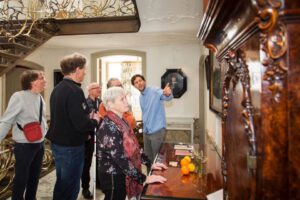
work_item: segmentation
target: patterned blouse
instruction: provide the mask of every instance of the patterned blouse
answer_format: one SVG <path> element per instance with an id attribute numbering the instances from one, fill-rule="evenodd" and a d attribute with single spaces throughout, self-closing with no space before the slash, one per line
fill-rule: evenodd
<path id="1" fill-rule="evenodd" d="M 145 181 L 146 177 L 141 171 L 140 169 L 136 168 L 130 163 L 126 157 L 123 146 L 123 137 L 121 131 L 117 127 L 112 120 L 105 116 L 103 120 L 101 125 L 96 134 L 97 141 L 96 142 L 98 170 L 99 173 L 114 174 L 124 174 L 134 179 L 141 184 Z M 142 163 L 147 165 L 147 166 L 151 165 L 149 159 L 142 153 Z"/>

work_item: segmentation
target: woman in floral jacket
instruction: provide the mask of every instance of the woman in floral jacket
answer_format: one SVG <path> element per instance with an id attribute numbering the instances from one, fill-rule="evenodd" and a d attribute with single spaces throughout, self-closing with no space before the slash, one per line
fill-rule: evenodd
<path id="1" fill-rule="evenodd" d="M 104 105 L 107 111 L 107 115 L 105 116 L 99 129 L 96 134 L 97 140 L 97 159 L 98 161 L 97 172 L 100 182 L 100 187 L 105 195 L 105 200 L 111 199 L 118 200 L 125 200 L 127 193 L 128 199 L 135 198 L 139 196 L 142 190 L 144 182 L 149 183 L 159 182 L 163 183 L 167 180 L 163 177 L 158 175 L 151 175 L 147 177 L 141 172 L 141 164 L 150 165 L 150 161 L 142 154 L 133 131 L 128 124 L 122 117 L 124 112 L 128 111 L 129 108 L 124 89 L 120 87 L 112 87 L 107 90 L 104 95 L 103 100 Z M 160 170 L 167 169 L 167 167 L 161 163 L 156 163 L 151 167 L 155 170 Z"/>

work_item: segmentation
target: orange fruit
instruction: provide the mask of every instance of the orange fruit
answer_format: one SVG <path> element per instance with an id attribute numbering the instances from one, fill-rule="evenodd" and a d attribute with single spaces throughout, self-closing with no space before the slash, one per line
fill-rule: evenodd
<path id="1" fill-rule="evenodd" d="M 186 159 L 181 159 L 180 164 L 182 166 L 187 166 L 190 162 Z"/>
<path id="2" fill-rule="evenodd" d="M 188 156 L 186 156 L 182 159 L 186 159 L 189 163 L 191 162 L 191 158 Z"/>
<path id="3" fill-rule="evenodd" d="M 181 173 L 184 175 L 188 175 L 189 173 L 189 168 L 187 166 L 183 166 L 182 168 L 181 166 Z"/>
<path id="4" fill-rule="evenodd" d="M 189 172 L 194 172 L 196 167 L 195 166 L 193 163 L 189 163 L 191 164 L 187 164 L 189 165 L 187 166 L 189 170 Z"/>

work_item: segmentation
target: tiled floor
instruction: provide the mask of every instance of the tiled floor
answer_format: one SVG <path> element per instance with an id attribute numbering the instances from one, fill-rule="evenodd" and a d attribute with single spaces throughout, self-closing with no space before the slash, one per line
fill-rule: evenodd
<path id="1" fill-rule="evenodd" d="M 54 186 L 56 179 L 56 174 L 55 170 L 52 172 L 40 179 L 37 194 L 37 200 L 52 200 Z M 94 200 L 103 200 L 104 198 L 104 196 L 100 189 L 96 189 L 95 184 L 95 178 L 92 178 L 90 184 L 90 192 L 95 191 L 94 194 Z M 95 177 L 94 174 L 95 174 L 94 161 L 95 163 L 94 159 L 92 164 L 91 171 L 91 177 Z M 77 200 L 85 200 L 80 191 Z M 143 166 L 143 171 L 146 175 L 146 168 L 147 167 Z M 9 200 L 11 200 L 11 198 L 6 199 Z"/>
<path id="2" fill-rule="evenodd" d="M 37 194 L 37 200 L 52 200 L 54 186 L 56 179 L 56 174 L 55 170 L 52 172 L 40 179 Z M 97 200 L 103 200 L 104 198 L 104 196 L 102 192 L 98 189 L 96 190 L 94 186 L 95 180 L 96 179 L 92 179 L 90 185 L 90 191 L 95 191 L 96 194 L 94 199 Z M 85 200 L 80 191 L 79 195 L 77 200 Z M 94 167 L 91 167 L 91 177 L 94 177 Z M 11 198 L 6 199 L 9 200 L 11 200 Z M 91 165 L 94 166 L 94 164 Z"/>
<path id="3" fill-rule="evenodd" d="M 52 199 L 53 189 L 56 178 L 55 171 L 54 171 L 49 174 L 41 179 L 39 185 L 37 197 L 38 200 L 48 200 Z M 99 200 L 103 200 L 104 198 L 103 194 L 102 194 L 101 190 L 96 190 L 96 194 L 94 199 Z M 94 180 L 91 180 L 90 189 L 92 192 L 94 189 Z M 80 190 L 80 192 L 77 200 L 84 200 Z"/>

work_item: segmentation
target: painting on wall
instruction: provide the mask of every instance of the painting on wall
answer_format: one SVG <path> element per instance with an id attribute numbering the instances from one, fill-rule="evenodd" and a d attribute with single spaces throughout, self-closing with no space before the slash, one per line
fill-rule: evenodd
<path id="1" fill-rule="evenodd" d="M 62 81 L 64 76 L 63 75 L 61 71 L 62 70 L 56 69 L 53 71 L 54 84 L 54 88 L 60 81 Z"/>
<path id="2" fill-rule="evenodd" d="M 168 83 L 171 88 L 173 93 L 174 98 L 179 98 L 186 92 L 187 88 L 187 78 L 181 69 L 167 69 L 167 70 L 163 75 L 161 78 L 161 86 L 162 90 Z"/>
<path id="3" fill-rule="evenodd" d="M 204 64 L 205 70 L 206 79 L 207 87 L 208 91 L 210 88 L 210 55 L 207 55 L 205 58 Z"/>
<path id="4" fill-rule="evenodd" d="M 221 68 L 214 54 L 210 51 L 209 55 L 210 71 L 210 84 L 209 97 L 209 101 L 210 109 L 219 115 L 221 115 L 222 111 L 222 83 Z"/>

